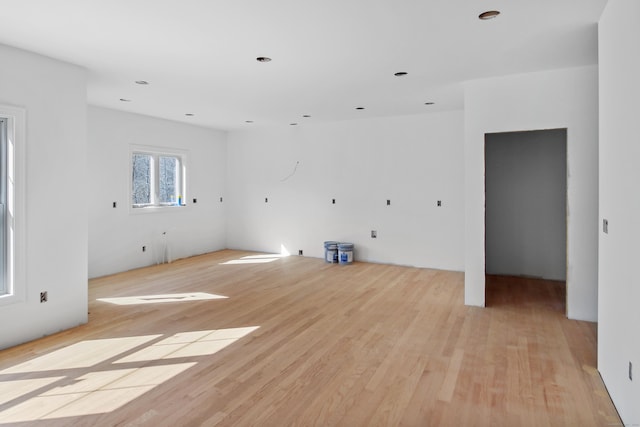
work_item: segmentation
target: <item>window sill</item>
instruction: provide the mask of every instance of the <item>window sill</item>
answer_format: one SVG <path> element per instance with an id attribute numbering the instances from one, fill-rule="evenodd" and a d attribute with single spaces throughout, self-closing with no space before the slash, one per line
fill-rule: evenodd
<path id="1" fill-rule="evenodd" d="M 24 302 L 24 297 L 20 295 L 12 294 L 2 294 L 4 295 L 0 295 L 0 306 L 5 306 L 18 303 Z"/>
<path id="2" fill-rule="evenodd" d="M 189 205 L 164 205 L 162 206 L 152 206 L 136 207 L 130 206 L 130 213 L 135 215 L 140 214 L 159 213 L 164 212 L 164 213 L 184 211 L 189 209 Z"/>

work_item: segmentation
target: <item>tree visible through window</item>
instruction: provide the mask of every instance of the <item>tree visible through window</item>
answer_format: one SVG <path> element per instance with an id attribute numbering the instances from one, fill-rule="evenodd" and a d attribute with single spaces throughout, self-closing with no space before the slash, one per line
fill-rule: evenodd
<path id="1" fill-rule="evenodd" d="M 180 195 L 178 189 L 179 161 L 177 157 L 159 156 L 159 203 L 175 203 L 178 199 Z"/>
<path id="2" fill-rule="evenodd" d="M 135 205 L 146 205 L 151 204 L 151 155 L 145 154 L 136 154 L 134 153 L 132 157 L 133 184 L 132 199 L 132 203 Z"/>
<path id="3" fill-rule="evenodd" d="M 132 170 L 132 206 L 136 208 L 154 206 L 184 206 L 184 155 L 177 155 L 158 152 L 141 152 L 133 151 L 131 160 Z"/>

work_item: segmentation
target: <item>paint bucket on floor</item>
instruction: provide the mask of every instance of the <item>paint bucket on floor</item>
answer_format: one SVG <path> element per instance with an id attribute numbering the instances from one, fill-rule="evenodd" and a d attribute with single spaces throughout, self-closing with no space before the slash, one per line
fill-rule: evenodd
<path id="1" fill-rule="evenodd" d="M 338 243 L 338 256 L 340 265 L 345 265 L 353 263 L 353 253 L 354 245 L 351 243 Z"/>
<path id="2" fill-rule="evenodd" d="M 338 242 L 334 241 L 326 241 L 324 242 L 325 254 L 325 262 L 330 263 L 338 263 Z"/>

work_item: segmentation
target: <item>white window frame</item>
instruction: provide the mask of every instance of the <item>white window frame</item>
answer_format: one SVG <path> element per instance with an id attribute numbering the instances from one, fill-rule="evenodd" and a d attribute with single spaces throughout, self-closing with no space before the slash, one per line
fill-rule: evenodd
<path id="1" fill-rule="evenodd" d="M 130 211 L 132 214 L 179 210 L 187 208 L 187 176 L 188 168 L 187 163 L 188 151 L 170 148 L 140 145 L 131 145 L 129 150 L 128 187 L 128 196 Z M 178 181 L 179 193 L 182 197 L 181 204 L 160 203 L 156 202 L 159 197 L 158 191 L 159 184 L 158 163 L 161 156 L 175 157 L 179 159 L 179 167 L 180 169 Z M 133 154 L 141 154 L 150 155 L 152 159 L 151 195 L 152 203 L 143 205 L 133 205 Z"/>
<path id="2" fill-rule="evenodd" d="M 7 194 L 6 223 L 7 228 L 6 245 L 7 266 L 6 279 L 6 292 L 0 295 L 0 306 L 12 304 L 25 301 L 27 288 L 26 277 L 26 204 L 26 110 L 19 107 L 0 105 L 0 117 L 7 119 Z"/>

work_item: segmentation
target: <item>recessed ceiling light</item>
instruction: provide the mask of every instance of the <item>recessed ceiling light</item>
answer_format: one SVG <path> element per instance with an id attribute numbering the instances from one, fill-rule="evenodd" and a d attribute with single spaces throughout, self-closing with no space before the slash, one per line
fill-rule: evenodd
<path id="1" fill-rule="evenodd" d="M 401 76 L 405 76 L 409 73 L 405 72 L 397 72 L 393 75 L 400 77 Z"/>
<path id="2" fill-rule="evenodd" d="M 490 10 L 492 11 L 486 11 L 482 13 L 477 17 L 482 20 L 487 20 L 492 19 L 496 17 L 500 14 L 500 12 L 495 10 Z"/>
<path id="3" fill-rule="evenodd" d="M 272 59 L 268 57 L 257 57 L 256 60 L 263 63 L 270 62 Z"/>
<path id="4" fill-rule="evenodd" d="M 312 116 L 310 115 L 304 115 L 301 117 L 305 118 L 309 118 Z"/>
<path id="5" fill-rule="evenodd" d="M 291 126 L 295 126 L 299 124 L 297 123 L 290 123 Z"/>
<path id="6" fill-rule="evenodd" d="M 119 100 L 122 102 L 131 102 L 131 99 L 120 98 Z"/>
<path id="7" fill-rule="evenodd" d="M 366 108 L 364 107 L 356 107 L 356 110 L 363 110 Z"/>
<path id="8" fill-rule="evenodd" d="M 137 84 L 142 85 L 147 85 L 150 83 L 147 81 L 143 80 L 139 80 L 134 82 Z"/>
<path id="9" fill-rule="evenodd" d="M 434 105 L 434 102 L 425 102 L 425 105 Z"/>
<path id="10" fill-rule="evenodd" d="M 194 116 L 194 113 L 185 113 L 185 116 L 192 117 L 190 116 Z"/>
<path id="11" fill-rule="evenodd" d="M 254 123 L 254 121 L 252 120 L 246 120 L 245 123 Z"/>

